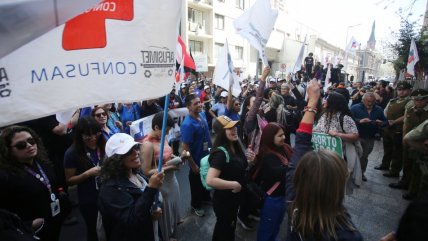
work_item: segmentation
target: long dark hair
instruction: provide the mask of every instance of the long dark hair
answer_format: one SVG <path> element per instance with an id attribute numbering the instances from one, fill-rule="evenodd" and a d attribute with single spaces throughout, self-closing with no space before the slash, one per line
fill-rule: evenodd
<path id="1" fill-rule="evenodd" d="M 14 157 L 11 153 L 11 146 L 12 140 L 16 133 L 22 132 L 26 132 L 30 134 L 35 141 L 37 145 L 37 154 L 35 158 L 38 162 L 49 164 L 48 158 L 42 141 L 35 131 L 28 127 L 22 126 L 14 125 L 6 128 L 2 130 L 0 137 L 0 169 L 10 171 L 16 173 L 21 173 L 23 170 L 23 164 L 16 161 Z"/>
<path id="2" fill-rule="evenodd" d="M 78 162 L 81 168 L 86 169 L 91 168 L 90 161 L 87 155 L 87 149 L 85 145 L 83 140 L 82 135 L 90 135 L 98 133 L 101 133 L 101 128 L 94 118 L 90 117 L 84 117 L 79 120 L 76 126 L 73 131 L 73 145 L 76 151 L 79 158 Z M 105 153 L 105 147 L 106 141 L 103 135 L 99 135 L 97 142 L 97 147 L 100 151 L 101 157 L 104 157 Z"/>
<path id="3" fill-rule="evenodd" d="M 333 93 L 330 93 L 327 99 L 327 106 L 323 111 L 323 113 L 329 113 L 330 116 L 335 113 L 339 113 L 338 112 L 342 113 L 351 117 L 353 117 L 353 116 L 348 106 L 348 104 L 345 97 L 341 94 L 336 92 L 331 92 Z"/>
<path id="4" fill-rule="evenodd" d="M 215 133 L 215 137 L 213 145 L 213 149 L 218 148 L 216 147 L 222 146 L 226 148 L 229 153 L 233 153 L 231 149 L 232 145 L 235 151 L 234 155 L 240 155 L 245 156 L 244 152 L 241 146 L 238 141 L 231 142 L 227 137 L 226 135 L 226 131 L 223 127 L 219 121 L 216 121 L 213 126 Z"/>

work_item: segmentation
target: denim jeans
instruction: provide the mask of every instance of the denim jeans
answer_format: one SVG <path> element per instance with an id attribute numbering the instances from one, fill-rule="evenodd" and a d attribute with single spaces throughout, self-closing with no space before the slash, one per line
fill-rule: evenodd
<path id="1" fill-rule="evenodd" d="M 257 237 L 257 241 L 275 241 L 279 232 L 280 226 L 283 220 L 285 213 L 286 209 L 285 196 L 277 197 L 273 197 L 267 196 L 264 201 L 263 208 L 262 206 L 260 217 L 260 221 L 258 229 Z"/>

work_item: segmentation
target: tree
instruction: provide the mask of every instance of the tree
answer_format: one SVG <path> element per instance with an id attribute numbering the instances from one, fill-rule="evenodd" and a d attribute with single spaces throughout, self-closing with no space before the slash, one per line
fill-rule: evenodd
<path id="1" fill-rule="evenodd" d="M 398 32 L 392 32 L 392 36 L 395 41 L 386 44 L 386 49 L 389 50 L 388 57 L 388 61 L 393 64 L 396 75 L 396 81 L 398 78 L 401 70 L 406 68 L 412 38 L 414 39 L 418 50 L 419 58 L 420 59 L 415 68 L 417 73 L 422 73 L 428 70 L 423 67 L 428 63 L 428 35 L 424 34 L 427 30 L 425 26 L 425 29 L 416 30 L 421 26 L 415 22 L 409 22 L 407 19 L 400 16 L 401 20 L 400 28 Z"/>

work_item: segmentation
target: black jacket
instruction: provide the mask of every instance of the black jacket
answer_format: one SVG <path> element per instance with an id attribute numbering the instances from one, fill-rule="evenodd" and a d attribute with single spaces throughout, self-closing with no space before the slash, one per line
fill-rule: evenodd
<path id="1" fill-rule="evenodd" d="M 157 189 L 151 188 L 147 186 L 143 191 L 132 183 L 126 178 L 109 180 L 101 186 L 98 199 L 99 210 L 100 210 L 107 240 L 110 241 L 130 241 L 134 240 L 143 241 L 141 240 L 150 241 L 154 240 L 153 224 L 150 211 L 156 195 Z"/>

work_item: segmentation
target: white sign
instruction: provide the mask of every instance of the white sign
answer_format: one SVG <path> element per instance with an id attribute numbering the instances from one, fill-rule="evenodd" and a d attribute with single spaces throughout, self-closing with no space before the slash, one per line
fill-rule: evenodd
<path id="1" fill-rule="evenodd" d="M 130 134 L 136 141 L 140 141 L 148 134 L 149 134 L 152 129 L 152 120 L 155 115 L 152 115 L 135 121 L 131 123 L 130 130 Z M 168 141 L 175 139 L 179 139 L 181 134 L 180 133 L 181 123 L 183 122 L 184 118 L 188 113 L 188 108 L 180 108 L 176 109 L 168 110 L 168 114 L 173 118 L 175 123 L 175 127 L 170 130 L 169 134 L 167 133 L 168 137 Z"/>
<path id="2" fill-rule="evenodd" d="M 193 56 L 193 59 L 195 63 L 196 67 L 196 71 L 199 72 L 207 72 L 208 70 L 208 66 L 207 55 L 205 54 L 201 54 L 203 55 Z"/>
<path id="3" fill-rule="evenodd" d="M 181 1 L 173 0 L 154 1 L 150 0 L 104 0 L 97 5 L 0 59 L 0 114 L 0 126 L 37 118 L 84 106 L 113 102 L 131 102 L 136 100 L 156 98 L 167 94 L 173 85 L 175 74 L 175 53 L 179 21 L 181 14 Z"/>

